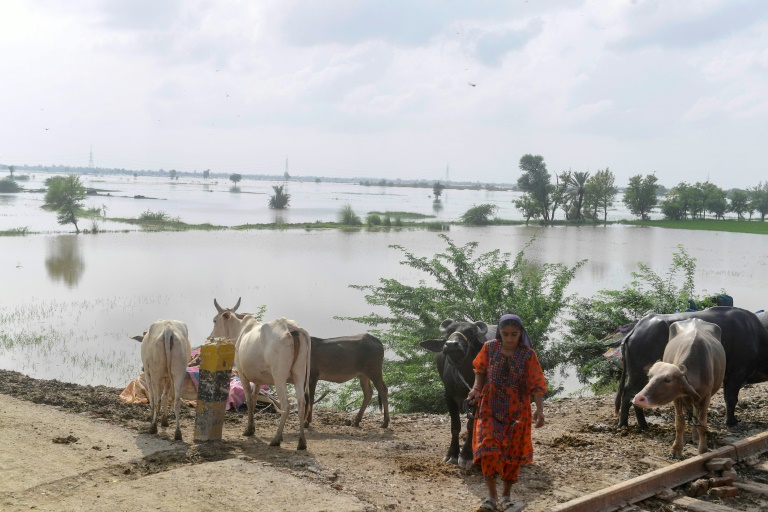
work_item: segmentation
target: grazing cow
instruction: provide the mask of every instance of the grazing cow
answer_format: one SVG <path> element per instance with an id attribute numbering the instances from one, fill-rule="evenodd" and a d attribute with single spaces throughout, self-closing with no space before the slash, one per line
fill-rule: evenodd
<path id="1" fill-rule="evenodd" d="M 342 383 L 358 377 L 363 391 L 363 402 L 353 424 L 357 428 L 372 397 L 371 381 L 376 388 L 380 406 L 385 414 L 380 428 L 387 428 L 389 423 L 388 392 L 382 376 L 384 353 L 384 347 L 379 339 L 366 333 L 349 336 L 324 339 L 311 336 L 311 357 L 309 385 L 309 395 L 305 427 L 310 425 L 316 388 L 318 380 Z"/>
<path id="2" fill-rule="evenodd" d="M 721 342 L 726 354 L 726 366 L 723 388 L 726 407 L 726 426 L 733 427 L 737 424 L 735 409 L 738 399 L 738 394 L 743 384 L 768 381 L 768 332 L 753 312 L 734 307 L 718 306 L 699 311 L 670 314 L 650 314 L 640 319 L 632 330 L 627 334 L 622 343 L 623 370 L 616 400 L 616 409 L 620 414 L 619 427 L 628 425 L 629 408 L 632 398 L 647 384 L 647 370 L 662 357 L 669 338 L 669 325 L 678 321 L 696 318 L 718 325 L 721 330 Z M 644 414 L 640 408 L 634 407 L 639 429 L 647 428 Z"/>
<path id="3" fill-rule="evenodd" d="M 444 385 L 445 397 L 451 420 L 451 442 L 444 461 L 459 465 L 463 469 L 469 469 L 473 463 L 472 439 L 474 419 L 469 414 L 467 422 L 467 438 L 459 453 L 459 436 L 461 432 L 461 423 L 460 412 L 470 390 L 474 383 L 474 375 L 473 362 L 485 342 L 495 338 L 496 326 L 489 327 L 485 322 L 454 321 L 453 319 L 445 319 L 440 326 L 440 330 L 447 338 L 441 339 L 427 340 L 420 342 L 420 346 L 438 354 L 436 358 L 437 369 Z"/>
<path id="4" fill-rule="evenodd" d="M 222 309 L 214 298 L 214 304 L 219 312 L 214 318 L 214 327 L 209 338 L 225 337 L 231 339 L 236 339 L 234 363 L 246 394 L 248 422 L 244 435 L 251 436 L 255 433 L 254 418 L 255 396 L 263 383 L 275 386 L 282 409 L 279 427 L 269 446 L 280 446 L 283 431 L 289 412 L 287 390 L 287 383 L 291 383 L 295 386 L 299 417 L 299 435 L 298 450 L 306 450 L 306 440 L 304 432 L 304 419 L 306 415 L 306 397 L 308 393 L 311 350 L 311 342 L 309 334 L 292 320 L 280 318 L 264 323 L 259 322 L 251 315 L 240 315 L 233 312 L 236 308 Z M 250 382 L 255 385 L 251 393 Z"/>
<path id="5" fill-rule="evenodd" d="M 175 440 L 181 440 L 180 415 L 182 388 L 191 351 L 191 347 L 186 324 L 176 320 L 158 320 L 151 325 L 142 340 L 141 353 L 151 410 L 151 424 L 149 433 L 153 434 L 157 433 L 157 424 L 158 414 L 162 412 L 161 425 L 168 427 L 168 418 L 167 414 L 168 400 L 172 397 L 176 421 Z"/>
<path id="6" fill-rule="evenodd" d="M 655 363 L 650 369 L 648 375 L 649 382 L 633 399 L 634 406 L 642 408 L 662 406 L 674 401 L 676 435 L 672 447 L 672 456 L 678 459 L 682 458 L 686 417 L 688 412 L 692 413 L 694 426 L 693 435 L 694 443 L 698 439 L 698 450 L 700 454 L 707 451 L 707 414 L 711 398 L 721 387 L 725 375 L 726 355 L 721 342 L 721 330 L 719 326 L 696 318 L 673 322 L 669 327 L 669 341 L 664 351 L 663 360 Z"/>

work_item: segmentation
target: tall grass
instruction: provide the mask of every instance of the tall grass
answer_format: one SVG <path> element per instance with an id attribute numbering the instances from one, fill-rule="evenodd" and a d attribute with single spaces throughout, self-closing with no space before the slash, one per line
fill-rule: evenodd
<path id="1" fill-rule="evenodd" d="M 350 204 L 346 204 L 338 213 L 339 223 L 343 225 L 350 226 L 357 226 L 362 225 L 361 219 L 354 211 Z"/>

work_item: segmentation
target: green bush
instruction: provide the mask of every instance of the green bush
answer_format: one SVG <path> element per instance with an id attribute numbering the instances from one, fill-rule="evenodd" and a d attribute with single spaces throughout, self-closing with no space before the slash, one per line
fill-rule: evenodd
<path id="1" fill-rule="evenodd" d="M 22 191 L 22 187 L 20 187 L 14 179 L 8 176 L 0 180 L 0 193 L 14 193 Z"/>
<path id="2" fill-rule="evenodd" d="M 346 204 L 338 213 L 339 223 L 343 225 L 352 226 L 358 226 L 363 224 L 359 216 L 355 213 L 350 204 Z"/>
<path id="3" fill-rule="evenodd" d="M 140 214 L 139 220 L 149 222 L 168 222 L 171 220 L 168 214 L 163 211 L 159 211 L 155 212 L 147 210 Z"/>
<path id="4" fill-rule="evenodd" d="M 498 209 L 498 206 L 491 204 L 483 204 L 479 205 L 474 205 L 463 214 L 461 218 L 463 222 L 472 225 L 489 225 L 492 221 L 492 217 Z"/>
<path id="5" fill-rule="evenodd" d="M 374 213 L 369 213 L 366 218 L 366 224 L 369 226 L 379 226 L 382 224 L 382 220 L 380 216 Z"/>
<path id="6" fill-rule="evenodd" d="M 587 385 L 596 393 L 609 389 L 615 390 L 620 374 L 620 366 L 602 356 L 608 348 L 602 340 L 620 327 L 636 320 L 650 312 L 665 314 L 686 310 L 690 300 L 705 304 L 706 300 L 695 298 L 694 280 L 696 260 L 688 255 L 683 246 L 678 246 L 666 276 L 659 276 L 643 263 L 638 264 L 639 272 L 632 272 L 633 281 L 620 290 L 601 290 L 593 297 L 575 299 L 570 308 L 570 317 L 565 322 L 566 328 L 562 343 L 558 347 L 558 358 L 575 367 L 579 382 Z"/>
<path id="7" fill-rule="evenodd" d="M 560 363 L 549 345 L 549 335 L 561 313 L 571 301 L 564 291 L 584 262 L 580 262 L 570 268 L 561 264 L 533 264 L 524 257 L 524 248 L 513 260 L 510 254 L 495 250 L 476 257 L 474 253 L 478 245 L 475 241 L 458 247 L 445 234 L 437 234 L 447 245 L 446 250 L 429 258 L 416 256 L 399 245 L 390 246 L 403 254 L 401 263 L 425 274 L 415 285 L 402 283 L 393 278 L 379 278 L 379 285 L 351 285 L 366 294 L 365 299 L 377 312 L 361 317 L 336 317 L 375 327 L 371 331 L 379 337 L 394 356 L 385 360 L 385 381 L 391 384 L 390 402 L 399 412 L 444 412 L 446 406 L 441 382 L 434 365 L 434 354 L 419 347 L 419 341 L 440 337 L 439 324 L 447 318 L 475 321 L 481 320 L 493 325 L 503 313 L 512 312 L 521 316 L 531 337 L 543 368 L 549 377 L 550 395 L 560 388 L 553 379 L 555 367 Z"/>

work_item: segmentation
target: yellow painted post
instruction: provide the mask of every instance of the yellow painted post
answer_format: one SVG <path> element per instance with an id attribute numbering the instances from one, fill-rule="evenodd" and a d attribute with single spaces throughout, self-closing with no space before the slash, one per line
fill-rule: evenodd
<path id="1" fill-rule="evenodd" d="M 232 367 L 234 362 L 235 347 L 233 341 L 225 338 L 216 338 L 215 340 L 202 346 L 200 353 L 201 363 L 200 361 L 198 396 L 195 422 L 194 441 L 221 440 Z"/>

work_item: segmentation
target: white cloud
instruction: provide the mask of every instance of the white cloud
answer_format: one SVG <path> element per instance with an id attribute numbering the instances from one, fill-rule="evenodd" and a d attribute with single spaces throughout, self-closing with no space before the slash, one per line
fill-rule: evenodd
<path id="1" fill-rule="evenodd" d="M 293 0 L 256 2 L 181 1 L 160 3 L 96 0 L 67 5 L 45 0 L 11 0 L 0 4 L 0 61 L 4 63 L 0 112 L 9 122 L 0 123 L 0 163 L 84 164 L 91 143 L 98 163 L 120 167 L 194 169 L 230 166 L 238 172 L 284 165 L 286 155 L 309 175 L 337 169 L 338 175 L 441 178 L 450 162 L 454 179 L 515 182 L 518 159 L 525 153 L 542 153 L 552 170 L 612 168 L 622 185 L 633 174 L 659 172 L 668 184 L 706 167 L 714 178 L 722 166 L 723 186 L 752 186 L 762 179 L 768 149 L 754 134 L 765 132 L 768 106 L 768 15 L 757 0 L 680 0 L 507 2 L 336 0 L 315 4 Z"/>

